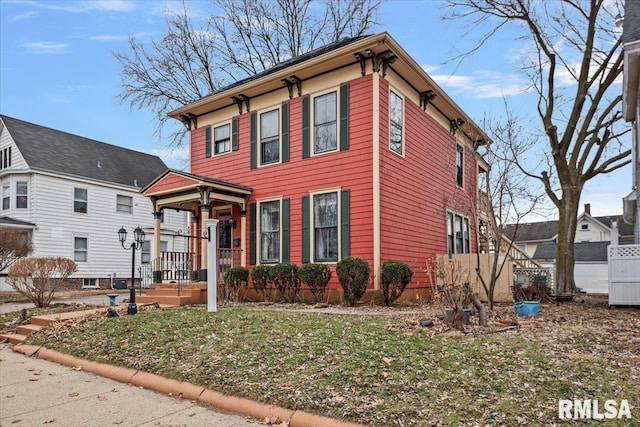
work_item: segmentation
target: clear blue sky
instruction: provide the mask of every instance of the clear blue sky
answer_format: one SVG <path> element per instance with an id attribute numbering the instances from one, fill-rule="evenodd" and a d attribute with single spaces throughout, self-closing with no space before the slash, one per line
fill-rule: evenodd
<path id="1" fill-rule="evenodd" d="M 163 9 L 180 7 L 178 3 L 164 0 L 24 1 L 0 0 L 0 112 L 16 118 L 101 141 L 158 155 L 171 167 L 185 169 L 186 152 L 168 152 L 154 134 L 156 122 L 150 111 L 131 109 L 128 104 L 121 104 L 116 98 L 120 90 L 119 66 L 112 53 L 127 51 L 127 36 L 135 35 L 142 39 L 163 37 L 164 29 Z M 388 31 L 477 123 L 487 115 L 501 115 L 504 110 L 503 96 L 516 111 L 531 101 L 531 96 L 523 93 L 522 88 L 526 82 L 517 70 L 513 60 L 519 52 L 520 43 L 510 34 L 500 34 L 485 48 L 460 64 L 449 61 L 472 42 L 463 36 L 465 30 L 461 21 L 443 21 L 436 1 L 391 0 L 381 8 L 381 25 L 376 31 Z M 626 167 L 614 174 L 591 181 L 584 190 L 582 203 L 591 203 L 592 215 L 622 214 L 621 198 L 631 191 L 631 167 Z M 192 2 L 193 8 L 205 7 L 206 3 Z"/>

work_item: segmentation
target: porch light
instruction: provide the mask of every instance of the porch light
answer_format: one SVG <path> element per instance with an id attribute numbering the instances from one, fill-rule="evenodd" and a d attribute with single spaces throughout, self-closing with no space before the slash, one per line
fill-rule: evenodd
<path id="1" fill-rule="evenodd" d="M 232 226 L 234 230 L 235 228 L 236 230 L 236 222 L 233 217 L 231 217 L 226 221 L 228 225 Z"/>
<path id="2" fill-rule="evenodd" d="M 127 231 L 122 227 L 118 232 L 118 236 L 122 246 L 125 249 L 132 249 L 131 278 L 130 299 L 127 314 L 132 315 L 137 313 L 137 306 L 135 302 L 135 251 L 140 250 L 145 239 L 145 234 L 139 225 L 133 230 L 134 237 L 134 241 L 130 244 L 128 248 L 125 245 L 127 235 Z"/>

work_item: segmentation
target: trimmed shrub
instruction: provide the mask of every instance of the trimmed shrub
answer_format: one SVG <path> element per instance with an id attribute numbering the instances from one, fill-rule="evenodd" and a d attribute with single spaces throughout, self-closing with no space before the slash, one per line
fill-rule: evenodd
<path id="1" fill-rule="evenodd" d="M 271 265 L 258 265 L 252 269 L 251 274 L 252 283 L 255 290 L 256 290 L 263 300 L 266 298 L 270 299 L 269 287 L 270 283 L 270 277 Z"/>
<path id="2" fill-rule="evenodd" d="M 318 302 L 322 296 L 331 278 L 332 274 L 328 265 L 320 263 L 308 263 L 301 266 L 298 270 L 298 274 L 301 282 L 308 286 L 314 298 L 314 303 Z"/>
<path id="3" fill-rule="evenodd" d="M 364 295 L 369 279 L 370 271 L 368 262 L 365 259 L 349 257 L 341 260 L 337 263 L 336 272 L 340 283 L 343 289 L 343 299 L 347 305 L 352 306 Z"/>
<path id="4" fill-rule="evenodd" d="M 298 295 L 300 288 L 300 280 L 298 276 L 298 265 L 291 263 L 279 263 L 272 266 L 271 267 L 270 275 L 271 281 L 283 299 L 287 302 L 294 302 Z"/>
<path id="5" fill-rule="evenodd" d="M 223 297 L 225 301 L 230 301 L 237 302 L 240 289 L 247 283 L 249 275 L 249 271 L 246 267 L 232 267 L 228 269 L 224 276 L 225 291 Z"/>
<path id="6" fill-rule="evenodd" d="M 381 279 L 384 302 L 386 306 L 391 306 L 396 299 L 400 297 L 413 276 L 413 272 L 406 263 L 399 261 L 387 261 L 382 264 Z"/>

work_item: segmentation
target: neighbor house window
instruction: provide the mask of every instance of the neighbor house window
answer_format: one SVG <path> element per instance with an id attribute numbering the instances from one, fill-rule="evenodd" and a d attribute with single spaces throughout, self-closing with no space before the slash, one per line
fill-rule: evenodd
<path id="1" fill-rule="evenodd" d="M 6 210 L 10 208 L 10 184 L 8 183 L 4 183 L 2 187 L 2 210 Z"/>
<path id="2" fill-rule="evenodd" d="M 329 151 L 333 151 L 337 149 L 337 92 L 334 91 L 314 98 L 313 108 L 314 108 L 313 116 L 314 124 L 314 153 L 321 153 Z"/>
<path id="3" fill-rule="evenodd" d="M 11 146 L 0 151 L 0 170 L 5 169 L 11 166 Z"/>
<path id="4" fill-rule="evenodd" d="M 470 253 L 470 234 L 469 219 L 465 217 L 449 212 L 447 214 L 447 236 L 448 252 L 450 255 L 456 253 Z"/>
<path id="5" fill-rule="evenodd" d="M 24 181 L 20 181 L 16 183 L 16 208 L 20 209 L 24 209 L 28 208 L 28 182 Z"/>
<path id="6" fill-rule="evenodd" d="M 214 153 L 219 154 L 226 153 L 231 151 L 231 143 L 230 126 L 231 125 L 227 124 L 222 126 L 216 127 L 214 129 Z"/>
<path id="7" fill-rule="evenodd" d="M 133 213 L 132 212 L 133 201 L 131 196 L 117 195 L 117 212 L 129 213 Z"/>
<path id="8" fill-rule="evenodd" d="M 399 95 L 392 91 L 390 93 L 389 107 L 390 129 L 390 149 L 395 152 L 402 155 L 403 153 L 403 99 Z"/>
<path id="9" fill-rule="evenodd" d="M 275 201 L 265 202 L 260 203 L 259 211 L 260 219 L 260 263 L 271 263 L 280 261 L 280 200 Z"/>
<path id="10" fill-rule="evenodd" d="M 590 229 L 589 224 L 590 223 L 581 223 L 580 229 L 586 231 L 588 231 Z"/>
<path id="11" fill-rule="evenodd" d="M 314 257 L 315 261 L 338 261 L 338 192 L 332 192 L 331 193 L 317 194 L 313 195 L 313 217 Z"/>
<path id="12" fill-rule="evenodd" d="M 151 250 L 150 241 L 143 241 L 141 247 L 141 262 L 142 264 L 146 264 L 150 263 L 151 259 Z"/>
<path id="13" fill-rule="evenodd" d="M 456 181 L 458 186 L 463 187 L 463 182 L 464 173 L 463 166 L 464 150 L 461 145 L 457 145 L 456 156 Z"/>
<path id="14" fill-rule="evenodd" d="M 74 261 L 79 262 L 87 262 L 88 258 L 88 239 L 81 237 L 74 237 Z"/>
<path id="15" fill-rule="evenodd" d="M 260 141 L 260 159 L 261 164 L 277 163 L 280 159 L 280 145 L 279 122 L 279 109 L 276 109 L 260 114 L 260 125 L 259 129 Z"/>
<path id="16" fill-rule="evenodd" d="M 93 278 L 89 279 L 88 278 L 84 278 L 82 287 L 85 288 L 98 288 L 99 286 L 97 282 L 97 279 Z"/>
<path id="17" fill-rule="evenodd" d="M 79 188 L 74 188 L 74 212 L 79 213 L 87 213 L 87 189 Z"/>

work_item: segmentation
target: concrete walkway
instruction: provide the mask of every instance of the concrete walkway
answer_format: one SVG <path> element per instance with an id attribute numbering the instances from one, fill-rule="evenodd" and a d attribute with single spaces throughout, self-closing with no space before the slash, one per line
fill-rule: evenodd
<path id="1" fill-rule="evenodd" d="M 83 303 L 88 305 L 109 306 L 109 298 L 106 293 L 105 294 L 84 296 L 80 295 L 69 298 L 54 298 L 51 304 L 56 304 L 60 303 L 64 304 L 79 303 Z M 12 302 L 10 303 L 4 303 L 0 304 L 0 314 L 23 310 L 23 308 L 29 309 L 35 306 L 29 302 L 20 302 L 16 303 Z M 120 304 L 124 299 L 129 299 L 129 291 L 111 291 L 119 294 L 115 301 Z"/>
<path id="2" fill-rule="evenodd" d="M 211 408 L 186 399 L 181 399 L 92 374 L 81 370 L 14 352 L 9 344 L 0 344 L 0 426 L 34 426 L 48 424 L 67 427 L 134 426 L 171 426 L 206 427 L 213 426 L 244 427 L 252 425 L 263 425 L 262 422 Z"/>

